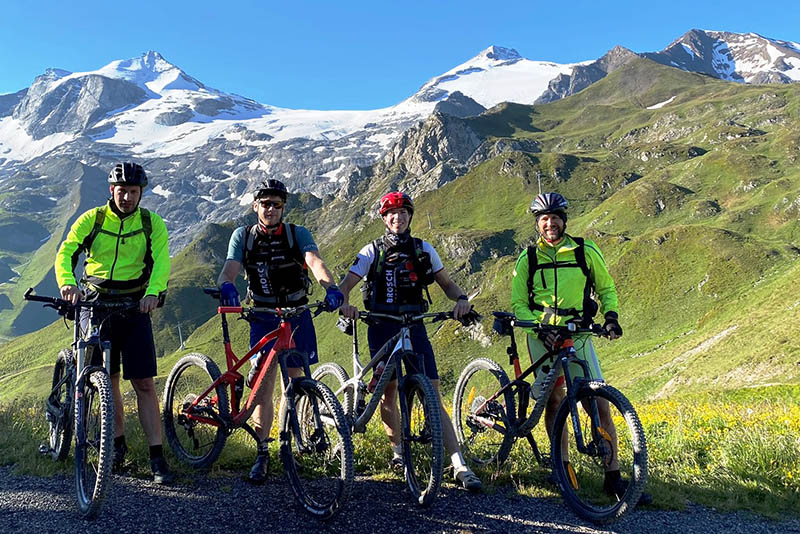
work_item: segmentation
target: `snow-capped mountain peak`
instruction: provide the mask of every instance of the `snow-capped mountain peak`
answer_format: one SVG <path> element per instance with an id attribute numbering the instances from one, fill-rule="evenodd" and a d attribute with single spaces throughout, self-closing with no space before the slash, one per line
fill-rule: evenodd
<path id="1" fill-rule="evenodd" d="M 521 55 L 514 49 L 493 45 L 480 53 L 478 57 L 484 56 L 489 59 L 499 61 L 506 61 L 523 59 Z"/>
<path id="2" fill-rule="evenodd" d="M 644 56 L 664 64 L 689 71 L 702 72 L 724 80 L 748 83 L 784 83 L 800 81 L 800 43 L 768 38 L 752 32 L 741 34 L 722 31 L 693 29 L 677 39 L 660 52 L 643 54 Z"/>
<path id="3" fill-rule="evenodd" d="M 560 74 L 570 72 L 573 66 L 525 59 L 515 49 L 492 45 L 471 59 L 443 74 L 430 80 L 413 96 L 402 104 L 437 102 L 443 100 L 456 91 L 463 93 L 487 108 L 502 102 L 513 102 L 531 104 L 547 89 L 549 81 Z"/>

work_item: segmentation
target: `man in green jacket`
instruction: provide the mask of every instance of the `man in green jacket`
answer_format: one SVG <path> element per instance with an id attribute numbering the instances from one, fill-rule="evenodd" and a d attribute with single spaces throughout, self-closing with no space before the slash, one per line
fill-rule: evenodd
<path id="1" fill-rule="evenodd" d="M 114 300 L 124 298 L 139 301 L 139 313 L 114 314 L 101 322 L 100 335 L 112 343 L 111 377 L 114 402 L 115 433 L 113 471 L 120 473 L 126 451 L 123 404 L 120 389 L 120 367 L 124 369 L 123 378 L 130 380 L 137 397 L 139 419 L 150 446 L 151 467 L 155 482 L 162 484 L 170 481 L 171 475 L 163 456 L 160 413 L 153 378 L 156 374 L 156 359 L 151 322 L 149 313 L 159 305 L 166 290 L 170 268 L 167 229 L 161 217 L 138 206 L 148 177 L 139 164 L 126 162 L 115 165 L 108 177 L 110 198 L 107 204 L 87 211 L 78 217 L 58 251 L 55 262 L 55 274 L 62 298 L 76 303 L 80 300 Z M 74 271 L 81 253 L 85 253 L 84 269 L 79 288 Z M 89 312 L 84 309 L 80 319 L 88 328 Z"/>
<path id="2" fill-rule="evenodd" d="M 593 289 L 605 320 L 603 327 L 609 339 L 619 338 L 623 332 L 618 320 L 619 307 L 615 284 L 609 273 L 604 259 L 597 245 L 591 240 L 573 237 L 566 234 L 567 212 L 568 203 L 564 197 L 556 192 L 537 195 L 531 205 L 540 237 L 534 245 L 522 252 L 516 264 L 513 275 L 511 305 L 517 319 L 561 326 L 571 322 L 591 322 L 597 311 L 597 305 L 591 295 Z M 616 455 L 616 431 L 610 415 L 607 401 L 598 398 L 598 407 L 603 425 L 613 437 L 614 458 L 606 468 L 604 487 L 609 494 L 624 495 L 627 482 L 621 478 Z M 579 358 L 587 362 L 591 380 L 602 380 L 603 377 L 590 336 L 581 336 L 581 343 L 575 343 L 575 349 Z M 565 395 L 565 382 L 563 374 L 558 380 L 545 408 L 545 425 L 549 434 L 558 408 Z M 559 341 L 555 335 L 546 336 L 529 333 L 527 337 L 527 347 L 534 361 L 553 348 Z M 576 363 L 570 366 L 570 376 L 584 376 L 583 369 Z M 533 390 L 538 392 L 547 373 L 539 372 Z M 652 499 L 649 494 L 643 493 L 639 502 L 648 504 Z M 562 443 L 562 451 L 566 459 L 566 439 Z"/>

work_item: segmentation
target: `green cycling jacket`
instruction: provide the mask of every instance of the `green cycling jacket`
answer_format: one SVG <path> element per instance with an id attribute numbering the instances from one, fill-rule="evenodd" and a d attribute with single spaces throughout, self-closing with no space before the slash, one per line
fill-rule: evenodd
<path id="1" fill-rule="evenodd" d="M 82 244 L 94 227 L 98 211 L 105 211 L 102 228 L 92 242 L 85 259 L 83 282 L 102 293 L 121 294 L 142 292 L 146 295 L 158 296 L 166 290 L 170 271 L 167 230 L 162 218 L 149 210 L 152 230 L 150 235 L 151 243 L 152 268 L 149 278 L 146 272 L 146 237 L 142 221 L 141 208 L 122 219 L 112 210 L 109 201 L 106 205 L 88 210 L 75 221 L 57 254 L 55 262 L 55 275 L 59 287 L 69 284 L 77 286 L 74 271 L 83 248 Z"/>
<path id="2" fill-rule="evenodd" d="M 568 315 L 560 315 L 551 311 L 570 309 L 582 310 L 586 277 L 576 262 L 575 251 L 578 245 L 570 236 L 565 235 L 564 239 L 554 247 L 540 238 L 536 244 L 537 261 L 539 266 L 533 277 L 533 302 L 546 309 L 544 311 L 531 309 L 528 291 L 529 261 L 527 249 L 519 256 L 513 274 L 511 303 L 512 309 L 517 318 L 546 324 L 563 325 L 573 317 Z M 618 312 L 618 301 L 615 284 L 609 273 L 604 259 L 597 245 L 586 238 L 584 245 L 586 263 L 590 273 L 602 315 L 610 311 Z"/>

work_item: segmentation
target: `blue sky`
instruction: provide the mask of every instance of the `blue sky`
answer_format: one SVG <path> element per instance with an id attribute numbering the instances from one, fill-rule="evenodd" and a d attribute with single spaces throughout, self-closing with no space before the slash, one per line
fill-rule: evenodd
<path id="1" fill-rule="evenodd" d="M 660 50 L 691 28 L 752 32 L 778 39 L 800 42 L 800 9 L 796 0 L 755 4 L 743 1 L 712 2 L 673 0 L 657 3 L 632 2 L 446 1 L 297 2 L 243 1 L 193 1 L 79 2 L 6 0 L 0 10 L 0 95 L 29 86 L 33 78 L 50 66 L 73 71 L 95 70 L 113 60 L 130 58 L 152 49 L 209 86 L 281 107 L 316 109 L 371 109 L 393 105 L 415 92 L 425 81 L 462 63 L 492 44 L 514 48 L 525 58 L 565 63 L 595 59 L 617 44 L 639 52 Z"/>

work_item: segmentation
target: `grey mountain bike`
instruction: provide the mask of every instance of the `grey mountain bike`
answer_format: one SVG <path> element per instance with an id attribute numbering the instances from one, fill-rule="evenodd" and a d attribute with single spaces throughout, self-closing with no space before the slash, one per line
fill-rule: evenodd
<path id="1" fill-rule="evenodd" d="M 620 518 L 637 504 L 646 482 L 648 457 L 644 432 L 636 411 L 623 394 L 603 381 L 586 379 L 580 376 L 572 376 L 570 365 L 580 365 L 584 376 L 589 376 L 587 363 L 577 358 L 574 343 L 581 339 L 580 334 L 601 336 L 605 332 L 600 325 L 559 327 L 518 320 L 511 313 L 495 312 L 495 332 L 511 338 L 507 352 L 516 374 L 511 382 L 502 367 L 492 360 L 484 358 L 475 359 L 464 368 L 456 384 L 453 405 L 453 419 L 456 435 L 464 453 L 472 462 L 481 465 L 504 463 L 517 439 L 526 438 L 539 464 L 551 468 L 565 502 L 580 516 L 596 523 L 607 523 Z M 562 340 L 558 348 L 548 352 L 523 371 L 520 365 L 514 331 L 514 327 L 557 333 Z M 552 438 L 549 456 L 540 452 L 532 431 L 541 418 L 548 400 L 563 371 L 567 393 L 556 414 L 550 434 Z M 604 489 L 605 472 L 615 461 L 619 464 L 620 473 L 628 481 L 623 495 L 609 494 Z M 602 425 L 599 408 L 601 399 L 607 401 L 613 426 Z M 538 369 L 547 374 L 538 392 L 527 379 Z"/>
<path id="2" fill-rule="evenodd" d="M 77 503 L 82 517 L 89 519 L 97 515 L 110 483 L 113 456 L 114 410 L 110 377 L 110 341 L 102 339 L 99 334 L 100 323 L 109 315 L 138 309 L 138 302 L 129 301 L 109 302 L 79 302 L 75 304 L 59 298 L 33 295 L 30 287 L 23 296 L 26 300 L 46 303 L 45 307 L 52 307 L 62 316 L 74 320 L 73 346 L 59 352 L 54 369 L 51 390 L 46 403 L 46 416 L 49 428 L 48 442 L 40 446 L 40 453 L 51 455 L 54 460 L 66 460 L 73 435 L 75 440 L 74 459 Z M 84 332 L 79 315 L 82 309 L 90 310 L 89 330 Z"/>
<path id="3" fill-rule="evenodd" d="M 314 373 L 314 378 L 325 383 L 335 392 L 346 412 L 354 433 L 365 433 L 368 422 L 374 414 L 388 383 L 394 378 L 398 379 L 398 395 L 401 419 L 401 435 L 405 478 L 416 503 L 422 507 L 429 506 L 435 498 L 441 482 L 444 457 L 444 453 L 440 405 L 437 394 L 431 382 L 423 373 L 423 357 L 415 353 L 410 339 L 410 327 L 428 318 L 435 322 L 452 318 L 452 313 L 407 314 L 395 315 L 370 312 L 360 312 L 359 319 L 368 324 L 378 321 L 394 321 L 401 325 L 400 332 L 387 341 L 366 365 L 362 365 L 359 355 L 357 329 L 353 321 L 340 317 L 339 328 L 353 337 L 353 377 L 349 378 L 343 367 L 335 363 L 327 363 L 318 367 Z M 364 378 L 380 367 L 384 367 L 377 381 L 370 384 L 375 390 L 370 390 Z"/>

